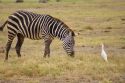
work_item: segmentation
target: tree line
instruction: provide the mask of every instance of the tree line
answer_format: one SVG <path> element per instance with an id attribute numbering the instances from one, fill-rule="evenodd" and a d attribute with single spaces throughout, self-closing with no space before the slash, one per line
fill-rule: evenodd
<path id="1" fill-rule="evenodd" d="M 39 3 L 46 3 L 50 0 L 39 0 Z M 23 0 L 16 0 L 16 3 L 23 3 L 25 1 Z M 56 0 L 56 2 L 60 2 L 62 0 Z M 3 1 L 0 0 L 0 1 L 1 2 Z"/>

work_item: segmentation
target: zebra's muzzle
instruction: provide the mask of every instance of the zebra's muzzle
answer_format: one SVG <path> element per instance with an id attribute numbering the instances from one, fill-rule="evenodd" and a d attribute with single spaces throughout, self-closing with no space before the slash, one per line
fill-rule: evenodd
<path id="1" fill-rule="evenodd" d="M 72 58 L 73 57 L 75 56 L 75 55 L 74 51 L 69 54 Z"/>

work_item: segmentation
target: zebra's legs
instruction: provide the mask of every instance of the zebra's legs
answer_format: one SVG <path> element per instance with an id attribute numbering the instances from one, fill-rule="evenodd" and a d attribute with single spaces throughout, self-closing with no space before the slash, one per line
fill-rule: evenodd
<path id="1" fill-rule="evenodd" d="M 24 41 L 24 36 L 20 34 L 17 34 L 17 40 L 18 38 L 16 46 L 15 49 L 16 47 L 16 52 L 19 58 L 20 56 L 21 58 L 20 49 L 21 51 L 21 47 Z"/>
<path id="2" fill-rule="evenodd" d="M 11 35 L 9 33 L 8 37 L 8 41 L 6 45 L 6 50 L 5 48 L 6 52 L 5 60 L 8 60 L 8 54 L 11 47 L 12 42 L 15 37 L 14 33 L 13 35 Z"/>
<path id="3" fill-rule="evenodd" d="M 44 56 L 45 58 L 48 54 L 48 57 L 50 57 L 50 45 L 52 41 L 52 39 L 46 39 L 45 42 L 45 47 Z"/>

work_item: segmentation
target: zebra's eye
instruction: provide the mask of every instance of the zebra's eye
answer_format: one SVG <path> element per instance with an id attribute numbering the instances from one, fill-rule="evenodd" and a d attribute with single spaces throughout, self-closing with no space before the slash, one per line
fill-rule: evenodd
<path id="1" fill-rule="evenodd" d="M 70 41 L 68 44 L 72 44 Z"/>

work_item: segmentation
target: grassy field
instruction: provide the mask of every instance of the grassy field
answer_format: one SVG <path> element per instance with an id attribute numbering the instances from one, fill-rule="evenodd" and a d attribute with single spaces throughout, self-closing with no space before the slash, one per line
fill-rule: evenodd
<path id="1" fill-rule="evenodd" d="M 3 24 L 9 15 L 18 10 L 25 10 L 41 14 L 48 14 L 60 19 L 66 23 L 70 28 L 74 30 L 74 32 L 80 34 L 75 37 L 76 44 L 75 47 L 75 57 L 73 58 L 67 56 L 62 47 L 62 41 L 56 38 L 51 45 L 51 58 L 43 58 L 44 48 L 44 40 L 35 40 L 25 39 L 21 52 L 23 57 L 17 58 L 15 51 L 16 37 L 13 43 L 10 52 L 10 56 L 8 61 L 4 62 L 5 55 L 2 51 L 6 45 L 7 37 L 7 29 L 5 28 L 3 32 L 0 32 L 0 83 L 125 83 L 125 1 L 123 0 L 63 0 L 60 2 L 55 2 L 55 0 L 50 0 L 50 2 L 44 4 L 40 3 L 40 4 L 35 1 L 37 0 L 24 0 L 26 3 L 20 3 L 16 4 L 14 1 L 16 0 L 1 0 L 0 7 L 0 25 Z M 100 55 L 101 49 L 101 45 L 102 41 L 105 44 L 105 48 L 108 55 L 108 63 L 104 62 Z"/>

